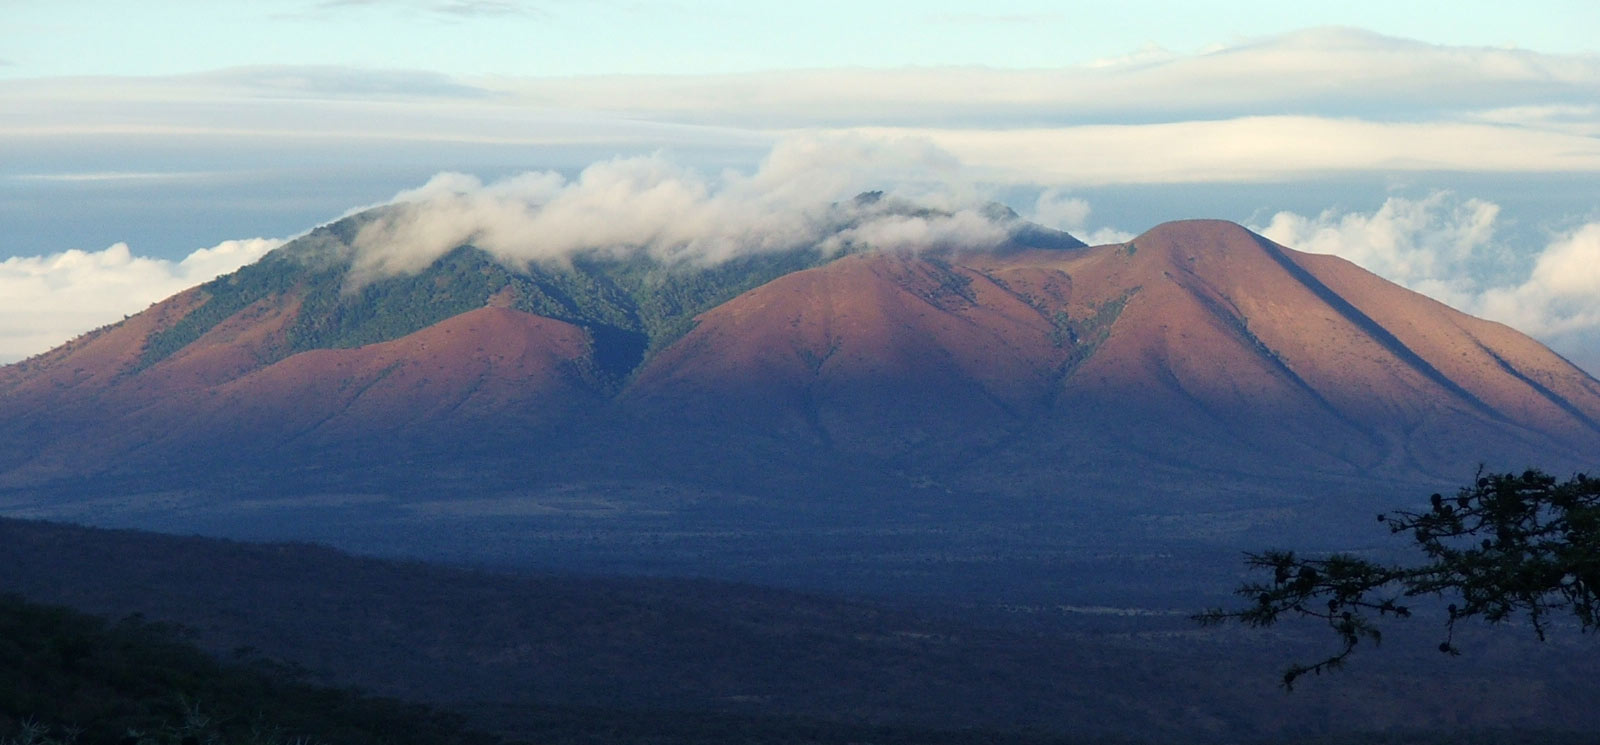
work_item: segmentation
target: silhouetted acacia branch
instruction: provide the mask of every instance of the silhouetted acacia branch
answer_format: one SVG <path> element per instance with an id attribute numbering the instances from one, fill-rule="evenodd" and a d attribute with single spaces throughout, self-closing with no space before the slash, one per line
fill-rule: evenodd
<path id="1" fill-rule="evenodd" d="M 1266 627 L 1286 618 L 1311 618 L 1326 623 L 1341 641 L 1338 651 L 1316 662 L 1294 664 L 1284 672 L 1283 684 L 1290 689 L 1300 676 L 1339 668 L 1363 639 L 1378 644 L 1382 636 L 1374 622 L 1388 616 L 1403 618 L 1412 615 L 1410 599 L 1430 595 L 1448 600 L 1442 653 L 1460 654 L 1453 642 L 1456 622 L 1475 617 L 1494 623 L 1525 617 L 1543 640 L 1552 616 L 1571 615 L 1585 632 L 1598 626 L 1596 589 L 1600 587 L 1600 481 L 1581 474 L 1563 483 L 1540 471 L 1519 474 L 1482 474 L 1452 497 L 1433 493 L 1426 511 L 1397 511 L 1377 516 L 1395 534 L 1407 535 L 1424 559 L 1413 565 L 1384 565 L 1345 553 L 1306 559 L 1288 550 L 1246 554 L 1246 566 L 1271 574 L 1271 581 L 1246 582 L 1235 592 L 1252 603 L 1243 609 L 1212 609 L 1193 617 L 1203 625 L 1236 621 L 1254 627 Z"/>

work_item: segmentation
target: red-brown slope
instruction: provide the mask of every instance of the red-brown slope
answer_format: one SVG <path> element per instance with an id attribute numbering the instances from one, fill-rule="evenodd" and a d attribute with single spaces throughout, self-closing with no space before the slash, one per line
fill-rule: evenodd
<path id="1" fill-rule="evenodd" d="M 1293 260 L 1431 364 L 1438 372 L 1505 419 L 1532 426 L 1559 439 L 1580 442 L 1593 439 L 1600 430 L 1600 382 L 1532 339 L 1504 325 L 1472 317 L 1398 287 L 1336 257 L 1286 252 Z"/>
<path id="2" fill-rule="evenodd" d="M 207 300 L 205 293 L 197 288 L 177 294 L 122 322 L 92 331 L 44 354 L 0 368 L 0 444 L 0 472 L 15 473 L 22 464 L 31 464 L 21 471 L 58 473 L 70 470 L 75 459 L 73 447 L 59 447 L 55 456 L 38 457 L 57 441 L 82 442 L 77 448 L 94 450 L 96 440 L 118 434 L 106 425 L 109 413 L 123 408 L 116 390 L 134 372 L 150 336 L 171 327 Z"/>
<path id="3" fill-rule="evenodd" d="M 767 433 L 886 455 L 926 446 L 939 450 L 993 442 L 1043 406 L 1066 350 L 1052 343 L 1052 323 L 1023 299 L 974 269 L 913 256 L 877 254 L 848 257 L 818 268 L 782 277 L 701 315 L 696 329 L 651 361 L 624 396 L 624 404 L 635 409 L 685 412 L 691 423 L 716 427 L 756 427 Z"/>
<path id="4" fill-rule="evenodd" d="M 1592 379 L 1519 333 L 1473 318 L 1390 283 L 1337 258 L 1300 254 L 1221 221 L 1192 221 L 1159 226 L 1124 246 L 1098 249 L 1100 267 L 1082 267 L 1079 284 L 1137 284 L 1141 287 L 1109 340 L 1073 379 L 1063 400 L 1103 400 L 1108 384 L 1125 401 L 1141 402 L 1150 419 L 1171 428 L 1174 410 L 1204 409 L 1227 435 L 1245 438 L 1266 452 L 1296 445 L 1305 464 L 1327 454 L 1362 473 L 1376 467 L 1456 478 L 1482 460 L 1513 468 L 1536 463 L 1576 464 L 1600 432 L 1572 413 L 1600 404 Z M 1513 370 L 1526 370 L 1587 403 L 1556 406 Z M 1151 396 L 1150 390 L 1163 388 L 1176 396 Z M 1486 350 L 1501 349 L 1500 365 Z"/>
<path id="5" fill-rule="evenodd" d="M 280 342 L 282 330 L 296 309 L 294 304 L 246 308 L 167 360 L 131 376 L 97 398 L 98 414 L 88 428 L 64 429 L 6 476 L 6 483 L 15 484 L 129 468 L 136 470 L 165 462 L 206 461 L 233 457 L 270 458 L 280 449 L 346 448 L 369 453 L 386 449 L 398 458 L 405 442 L 458 436 L 468 428 L 477 437 L 518 436 L 596 402 L 599 385 L 592 375 L 590 340 L 584 331 L 569 324 L 504 308 L 482 307 L 393 341 L 351 349 L 314 350 L 262 366 L 257 354 Z"/>
<path id="6" fill-rule="evenodd" d="M 142 396 L 179 396 L 228 382 L 256 370 L 282 356 L 282 350 L 288 346 L 288 331 L 300 312 L 301 300 L 296 292 L 264 298 L 240 310 L 173 354 L 142 371 L 130 384 Z"/>
<path id="7" fill-rule="evenodd" d="M 1460 313 L 1332 258 L 1292 252 L 1229 222 L 1191 221 L 1162 225 L 1128 243 L 1076 251 L 1034 251 L 1002 256 L 860 256 L 781 278 L 700 316 L 698 328 L 650 362 L 627 393 L 629 403 L 657 411 L 691 412 L 718 425 L 877 455 L 971 455 L 998 444 L 1007 469 L 1060 478 L 1062 469 L 1137 470 L 1153 464 L 1294 476 L 1308 469 L 1353 477 L 1381 473 L 1457 477 L 1481 460 L 1508 466 L 1577 463 L 1600 439 L 1595 423 L 1600 394 L 1593 379 L 1520 334 Z"/>
<path id="8" fill-rule="evenodd" d="M 423 434 L 431 428 L 502 419 L 501 425 L 532 425 L 564 417 L 572 409 L 593 405 L 599 385 L 587 363 L 591 349 L 587 333 L 570 324 L 505 308 L 487 307 L 464 313 L 396 340 L 350 349 L 328 349 L 303 352 L 217 388 L 206 413 L 227 430 L 326 440 L 353 440 Z"/>
<path id="9" fill-rule="evenodd" d="M 192 288 L 171 297 L 123 321 L 85 334 L 43 354 L 10 365 L 0 366 L 0 405 L 50 401 L 55 395 L 70 392 L 81 395 L 86 391 L 108 387 L 136 366 L 147 341 L 154 334 L 169 328 L 209 299 L 202 289 Z"/>

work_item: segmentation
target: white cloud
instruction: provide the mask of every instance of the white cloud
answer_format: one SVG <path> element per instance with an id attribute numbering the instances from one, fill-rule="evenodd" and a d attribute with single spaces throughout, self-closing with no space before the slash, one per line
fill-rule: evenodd
<path id="1" fill-rule="evenodd" d="M 1083 230 L 1091 211 L 1089 203 L 1081 198 L 1072 197 L 1058 188 L 1050 187 L 1041 192 L 1034 205 L 1030 215 L 1033 221 L 1045 226 L 1070 232 Z"/>
<path id="2" fill-rule="evenodd" d="M 419 271 L 453 247 L 472 242 L 513 267 L 537 261 L 565 261 L 580 253 L 616 255 L 639 251 L 665 262 L 717 262 L 743 253 L 815 245 L 830 251 L 853 245 L 889 250 L 992 247 L 1004 241 L 1014 224 L 990 216 L 991 193 L 971 179 L 971 169 L 926 140 L 911 138 L 802 135 L 784 138 L 754 171 L 708 173 L 682 165 L 667 155 L 614 159 L 593 164 L 571 179 L 553 171 L 531 172 L 488 183 L 473 175 L 446 171 L 419 187 L 397 193 L 390 213 L 367 225 L 358 235 L 352 286 L 378 276 Z M 0 260 L 0 362 L 37 353 L 171 295 L 252 262 L 283 241 L 259 238 L 222 243 L 175 261 L 139 256 L 120 243 L 100 251 L 75 251 Z M 1090 214 L 1087 202 L 1054 194 L 1039 203 L 1076 226 Z M 877 200 L 854 200 L 859 193 L 883 190 L 890 194 Z M 1104 242 L 1126 239 L 1120 232 Z"/>
<path id="3" fill-rule="evenodd" d="M 1233 119 L 1135 125 L 1100 125 L 1047 129 L 976 129 L 858 128 L 851 131 L 864 136 L 925 138 L 996 180 L 1092 184 L 1130 184 L 1262 181 L 1356 172 L 1600 172 L 1600 139 L 1561 132 L 1476 123 L 1389 123 L 1301 116 L 1264 116 Z"/>
<path id="4" fill-rule="evenodd" d="M 364 228 L 358 235 L 353 285 L 386 274 L 418 272 L 453 247 L 471 243 L 510 265 L 566 260 L 581 253 L 615 255 L 640 251 L 664 262 L 718 262 L 739 254 L 814 245 L 836 248 L 850 242 L 883 248 L 986 247 L 1004 241 L 1007 228 L 980 214 L 986 200 L 955 159 L 925 141 L 909 138 L 865 138 L 849 136 L 794 136 L 780 142 L 752 174 L 729 170 L 711 177 L 662 155 L 615 159 L 591 165 L 570 181 L 554 172 L 535 172 L 488 184 L 464 174 L 441 174 L 422 187 L 397 194 L 397 208 Z M 892 198 L 866 204 L 853 201 L 857 193 L 892 188 L 893 197 L 942 210 L 948 215 L 907 215 Z"/>
<path id="5" fill-rule="evenodd" d="M 1124 243 L 1134 239 L 1134 234 L 1114 227 L 1090 227 L 1090 203 L 1082 198 L 1072 197 L 1058 187 L 1049 187 L 1039 194 L 1028 214 L 1030 220 L 1057 230 L 1065 230 L 1090 246 L 1103 246 L 1109 243 Z"/>
<path id="6" fill-rule="evenodd" d="M 1102 227 L 1073 234 L 1079 239 L 1092 246 L 1126 243 L 1136 237 L 1135 233 L 1112 227 Z"/>
<path id="7" fill-rule="evenodd" d="M 99 251 L 74 250 L 43 256 L 13 257 L 0 262 L 0 361 L 11 361 L 44 351 L 82 333 L 147 307 L 152 303 L 254 261 L 283 241 L 271 239 L 230 240 L 209 248 L 197 249 L 179 262 L 138 256 L 121 242 Z"/>
<path id="8" fill-rule="evenodd" d="M 964 209 L 953 214 L 910 215 L 863 212 L 861 224 L 840 231 L 824 240 L 824 247 L 841 247 L 852 244 L 871 246 L 881 250 L 971 249 L 983 250 L 1001 244 L 1008 236 L 1005 226 L 973 209 Z"/>
<path id="9" fill-rule="evenodd" d="M 1109 227 L 1089 228 L 1089 218 L 1092 212 L 1089 202 L 1081 198 L 1072 197 L 1058 187 L 1048 187 L 1041 192 L 1028 214 L 1030 220 L 1044 226 L 1068 232 L 1090 245 L 1101 245 L 1125 242 L 1134 238 L 1135 234 Z"/>
<path id="10" fill-rule="evenodd" d="M 1600 136 L 1600 104 L 1556 104 L 1543 105 L 1512 106 L 1476 112 L 1469 117 L 1473 120 L 1502 125 L 1561 132 L 1574 135 L 1593 137 Z"/>
<path id="11" fill-rule="evenodd" d="M 1517 251 L 1501 243 L 1496 233 L 1500 217 L 1499 205 L 1479 199 L 1465 199 L 1447 192 L 1437 192 L 1419 200 L 1391 196 L 1380 209 L 1370 213 L 1329 210 L 1313 217 L 1283 211 L 1273 216 L 1267 225 L 1253 228 L 1278 243 L 1305 251 L 1339 255 L 1377 274 L 1474 315 L 1499 321 L 1539 338 L 1596 373 L 1600 371 L 1600 277 L 1600 222 L 1591 222 L 1555 235 L 1545 246 L 1534 251 Z"/>
<path id="12" fill-rule="evenodd" d="M 1374 213 L 1326 211 L 1313 218 L 1289 212 L 1278 212 L 1267 225 L 1257 230 L 1278 243 L 1304 251 L 1339 255 L 1379 275 L 1463 309 L 1475 303 L 1482 290 L 1480 276 L 1503 276 L 1509 270 L 1510 256 L 1494 240 L 1494 231 L 1500 211 L 1498 205 L 1478 199 L 1461 199 L 1448 192 L 1436 192 L 1420 200 L 1392 196 Z"/>
<path id="13" fill-rule="evenodd" d="M 1600 222 L 1592 222 L 1559 235 L 1537 258 L 1528 277 L 1517 285 L 1489 288 L 1478 303 L 1483 313 L 1536 334 L 1559 335 L 1600 330 Z"/>

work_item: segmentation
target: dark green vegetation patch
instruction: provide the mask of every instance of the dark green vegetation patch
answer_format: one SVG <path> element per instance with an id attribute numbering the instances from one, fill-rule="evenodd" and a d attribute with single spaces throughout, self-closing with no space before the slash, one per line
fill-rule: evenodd
<path id="1" fill-rule="evenodd" d="M 250 305 L 293 292 L 301 297 L 301 308 L 281 348 L 269 351 L 268 363 L 311 349 L 349 348 L 396 339 L 462 313 L 483 307 L 498 293 L 510 293 L 510 307 L 578 325 L 590 333 L 595 345 L 595 358 L 603 378 L 619 384 L 646 359 L 693 328 L 695 316 L 775 278 L 825 263 L 833 257 L 811 248 L 749 255 L 710 265 L 691 263 L 665 264 L 647 256 L 579 258 L 568 264 L 532 264 L 522 271 L 510 269 L 474 246 L 458 247 L 418 274 L 386 278 L 354 287 L 348 280 L 349 235 L 355 230 L 340 223 L 316 231 L 235 272 L 202 285 L 207 301 L 168 329 L 152 335 L 141 356 L 140 369 L 167 358 Z"/>
<path id="2" fill-rule="evenodd" d="M 1071 347 L 1072 354 L 1063 371 L 1063 375 L 1067 375 L 1092 356 L 1101 344 L 1109 338 L 1110 330 L 1139 288 L 1135 287 L 1120 295 L 1093 306 L 1087 316 L 1073 317 L 1064 309 L 1056 311 L 1051 317 L 1053 326 L 1052 341 L 1056 347 Z"/>

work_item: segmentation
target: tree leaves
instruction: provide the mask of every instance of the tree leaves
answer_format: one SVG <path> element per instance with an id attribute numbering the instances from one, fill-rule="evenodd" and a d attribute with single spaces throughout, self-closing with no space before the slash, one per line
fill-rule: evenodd
<path id="1" fill-rule="evenodd" d="M 1299 677 L 1339 668 L 1362 641 L 1381 642 L 1376 622 L 1387 617 L 1404 618 L 1412 615 L 1409 599 L 1427 596 L 1449 599 L 1441 653 L 1460 654 L 1453 641 L 1457 621 L 1478 618 L 1495 624 L 1525 618 L 1543 640 L 1552 616 L 1571 615 L 1585 632 L 1600 624 L 1600 481 L 1580 474 L 1565 482 L 1533 469 L 1520 474 L 1482 474 L 1451 498 L 1433 493 L 1426 511 L 1397 511 L 1377 516 L 1392 533 L 1408 537 L 1423 559 L 1413 564 L 1379 564 L 1347 553 L 1307 559 L 1285 550 L 1246 554 L 1247 567 L 1271 573 L 1271 582 L 1246 582 L 1235 592 L 1252 603 L 1243 609 L 1211 609 L 1193 617 L 1206 625 L 1235 621 L 1262 628 L 1287 618 L 1314 619 L 1326 624 L 1339 640 L 1338 651 L 1314 662 L 1292 664 L 1284 674 L 1283 685 L 1290 689 Z"/>

